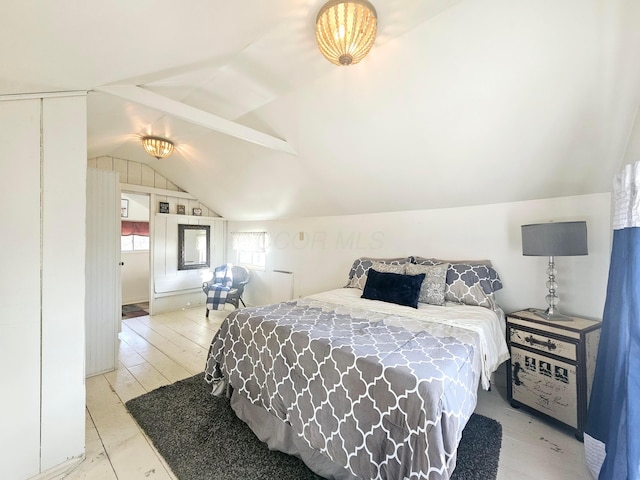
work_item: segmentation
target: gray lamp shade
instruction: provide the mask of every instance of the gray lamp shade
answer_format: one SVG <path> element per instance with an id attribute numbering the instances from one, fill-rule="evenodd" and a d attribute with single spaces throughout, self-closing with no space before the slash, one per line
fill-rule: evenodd
<path id="1" fill-rule="evenodd" d="M 576 221 L 574 222 L 555 222 L 539 224 L 522 225 L 522 243 L 523 255 L 528 256 L 567 256 L 588 255 L 587 242 L 587 230 L 585 221 Z"/>

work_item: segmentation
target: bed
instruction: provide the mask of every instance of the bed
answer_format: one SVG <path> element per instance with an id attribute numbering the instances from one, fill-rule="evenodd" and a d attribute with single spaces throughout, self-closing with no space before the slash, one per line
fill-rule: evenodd
<path id="1" fill-rule="evenodd" d="M 299 456 L 313 471 L 326 478 L 345 479 L 449 479 L 455 467 L 457 447 L 465 424 L 475 409 L 478 387 L 489 388 L 491 373 L 509 357 L 505 341 L 504 313 L 494 303 L 491 307 L 451 302 L 452 295 L 442 296 L 440 305 L 420 301 L 409 306 L 366 294 L 375 277 L 403 281 L 411 275 L 393 273 L 393 266 L 384 267 L 374 258 L 366 268 L 352 268 L 347 288 L 336 289 L 288 302 L 236 310 L 226 317 L 211 343 L 204 376 L 213 386 L 214 394 L 230 394 L 233 409 L 270 448 Z M 404 272 L 420 257 L 410 257 L 395 267 Z M 428 274 L 417 275 L 423 294 L 427 289 Z M 449 273 L 451 264 L 435 263 Z M 385 265 L 401 261 L 391 258 Z"/>

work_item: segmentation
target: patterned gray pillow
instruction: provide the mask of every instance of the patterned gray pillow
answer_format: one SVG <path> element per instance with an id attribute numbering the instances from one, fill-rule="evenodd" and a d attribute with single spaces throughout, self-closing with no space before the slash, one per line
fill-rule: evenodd
<path id="1" fill-rule="evenodd" d="M 490 260 L 447 260 L 414 256 L 411 262 L 421 265 L 427 265 L 450 264 L 447 273 L 445 295 L 445 301 L 485 307 L 492 309 L 497 307 L 494 296 L 494 292 L 502 288 L 502 283 Z"/>
<path id="2" fill-rule="evenodd" d="M 426 275 L 421 287 L 419 302 L 434 305 L 444 305 L 445 301 L 446 278 L 449 264 L 425 265 L 406 264 L 406 275 L 415 275 L 425 273 Z"/>
<path id="3" fill-rule="evenodd" d="M 412 264 L 423 265 L 432 266 L 438 264 L 443 262 L 439 260 L 434 258 L 429 258 L 423 257 L 416 256 L 412 257 Z"/>
<path id="4" fill-rule="evenodd" d="M 377 261 L 373 261 L 371 268 L 379 272 L 388 273 L 405 274 L 405 266 L 410 264 L 401 264 L 385 263 Z"/>
<path id="5" fill-rule="evenodd" d="M 380 258 L 360 257 L 354 261 L 349 273 L 349 279 L 345 288 L 358 288 L 363 291 L 367 278 L 367 272 L 374 262 L 376 262 L 388 265 L 401 265 L 403 266 L 409 262 L 409 258 L 404 257 L 384 259 Z"/>
<path id="6" fill-rule="evenodd" d="M 497 307 L 494 296 L 494 292 L 502 288 L 502 284 L 496 271 L 490 265 L 475 265 L 460 263 L 450 264 L 447 272 L 445 296 L 445 301 L 481 306 L 493 309 Z"/>
<path id="7" fill-rule="evenodd" d="M 414 256 L 412 259 L 412 263 L 422 265 L 435 265 L 444 263 L 453 264 L 483 265 L 490 267 L 492 266 L 491 260 L 449 260 L 443 259 L 422 257 L 418 256 Z"/>

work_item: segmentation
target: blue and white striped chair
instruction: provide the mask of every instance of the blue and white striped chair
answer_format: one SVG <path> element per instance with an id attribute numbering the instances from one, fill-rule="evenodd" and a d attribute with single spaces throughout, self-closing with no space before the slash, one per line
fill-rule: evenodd
<path id="1" fill-rule="evenodd" d="M 225 303 L 231 303 L 235 308 L 239 308 L 240 303 L 246 307 L 242 297 L 245 285 L 249 282 L 250 278 L 249 270 L 244 267 L 225 264 L 214 269 L 214 277 L 211 282 L 204 282 L 202 287 L 204 292 L 207 296 L 206 305 L 206 317 L 208 317 L 210 310 L 217 310 L 224 309 Z"/>

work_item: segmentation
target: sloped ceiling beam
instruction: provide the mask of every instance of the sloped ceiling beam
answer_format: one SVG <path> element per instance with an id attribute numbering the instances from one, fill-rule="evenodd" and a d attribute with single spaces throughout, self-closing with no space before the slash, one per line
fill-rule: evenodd
<path id="1" fill-rule="evenodd" d="M 135 85 L 110 85 L 95 88 L 96 91 L 113 95 L 132 102 L 152 108 L 194 124 L 259 145 L 275 150 L 291 154 L 296 154 L 295 150 L 285 141 L 215 115 L 155 93 Z"/>

